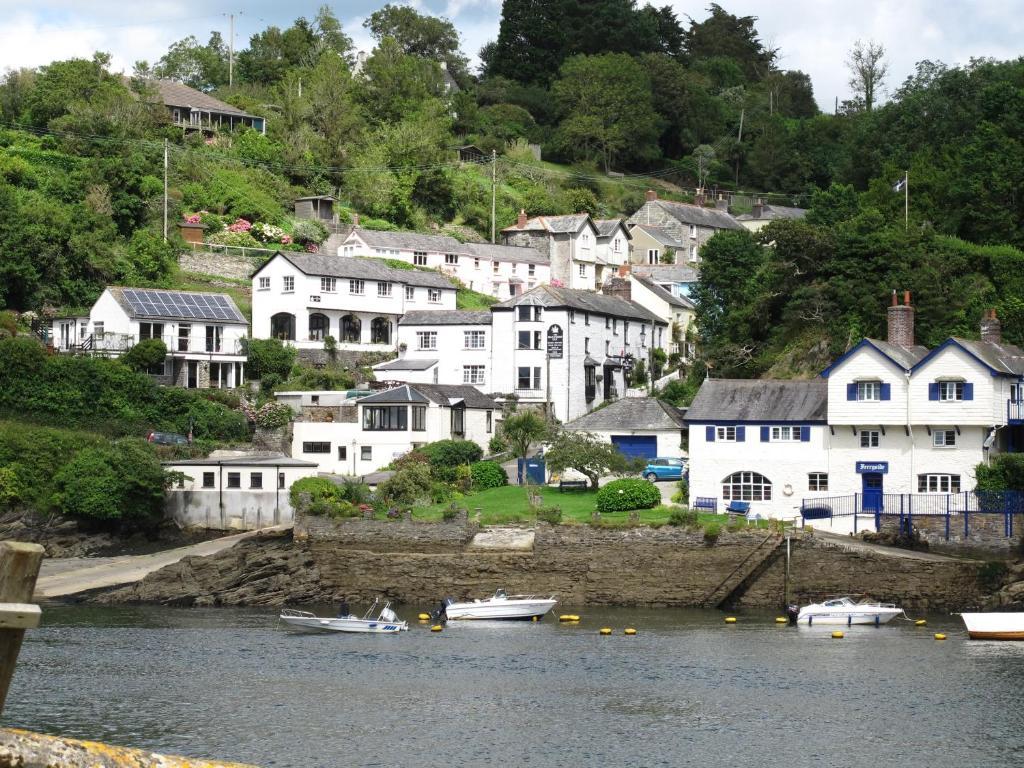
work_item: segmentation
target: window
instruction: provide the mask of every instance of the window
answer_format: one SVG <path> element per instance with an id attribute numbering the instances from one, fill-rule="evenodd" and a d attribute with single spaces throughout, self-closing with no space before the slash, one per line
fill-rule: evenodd
<path id="1" fill-rule="evenodd" d="M 772 483 L 762 475 L 755 472 L 744 471 L 731 474 L 723 480 L 722 491 L 723 500 L 762 501 L 770 501 L 772 497 Z"/>
<path id="2" fill-rule="evenodd" d="M 605 354 L 606 356 L 610 356 L 610 341 L 606 339 L 605 344 Z"/>
<path id="3" fill-rule="evenodd" d="M 426 252 L 414 252 L 413 257 L 413 264 L 417 266 L 427 266 L 427 256 Z"/>
<path id="4" fill-rule="evenodd" d="M 660 249 L 648 249 L 647 254 L 647 263 L 650 265 L 655 265 L 659 264 L 660 256 Z"/>
<path id="5" fill-rule="evenodd" d="M 498 274 L 499 270 L 499 262 L 497 261 L 493 261 L 492 264 L 492 273 L 494 274 Z"/>
<path id="6" fill-rule="evenodd" d="M 428 291 L 428 303 L 441 303 L 441 289 L 430 288 Z"/>
<path id="7" fill-rule="evenodd" d="M 354 257 L 354 246 L 347 245 L 343 247 L 342 251 L 344 257 Z"/>
<path id="8" fill-rule="evenodd" d="M 856 399 L 859 401 L 877 401 L 881 400 L 881 382 L 875 381 L 862 381 L 856 383 Z"/>
<path id="9" fill-rule="evenodd" d="M 392 282 L 378 282 L 377 287 L 377 293 L 378 297 L 388 298 L 392 296 Z"/>
<path id="10" fill-rule="evenodd" d="M 391 344 L 391 338 L 392 324 L 387 318 L 381 317 L 377 317 L 372 320 L 371 325 L 371 343 L 378 344 Z"/>
<path id="11" fill-rule="evenodd" d="M 610 318 L 606 316 L 605 321 L 605 326 L 607 330 L 611 327 L 611 323 Z"/>
<path id="12" fill-rule="evenodd" d="M 465 409 L 464 405 L 451 407 L 451 432 L 453 436 L 463 436 L 465 433 Z"/>
<path id="13" fill-rule="evenodd" d="M 580 264 L 578 268 L 579 277 L 583 278 L 587 278 L 587 264 Z"/>
<path id="14" fill-rule="evenodd" d="M 349 279 L 349 293 L 353 295 L 363 295 L 365 292 L 365 281 L 360 279 Z"/>
<path id="15" fill-rule="evenodd" d="M 337 448 L 337 457 L 339 461 L 343 461 L 347 460 L 347 446 L 339 445 Z"/>
<path id="16" fill-rule="evenodd" d="M 367 431 L 407 431 L 407 406 L 402 406 L 363 406 L 363 429 Z"/>
<path id="17" fill-rule="evenodd" d="M 330 442 L 303 442 L 303 453 L 310 454 L 329 454 L 331 451 Z"/>
<path id="18" fill-rule="evenodd" d="M 569 312 L 569 319 L 570 323 L 575 324 L 575 310 L 570 309 Z"/>
<path id="19" fill-rule="evenodd" d="M 879 447 L 880 441 L 880 432 L 876 430 L 863 430 L 859 432 L 860 440 L 860 447 L 864 448 L 875 447 Z"/>
<path id="20" fill-rule="evenodd" d="M 493 427 L 493 413 L 490 409 L 485 412 L 486 424 L 486 433 L 492 433 Z"/>
<path id="21" fill-rule="evenodd" d="M 467 365 L 463 367 L 463 384 L 484 384 L 485 380 L 485 366 L 481 365 Z"/>
<path id="22" fill-rule="evenodd" d="M 334 293 L 337 291 L 337 279 L 332 277 L 320 277 L 320 288 L 321 292 Z"/>
<path id="23" fill-rule="evenodd" d="M 202 488 L 215 488 L 215 472 L 203 472 L 203 479 Z"/>
<path id="24" fill-rule="evenodd" d="M 206 347 L 205 351 L 210 352 L 218 352 L 222 351 L 223 335 L 223 327 L 207 325 L 205 328 L 205 335 Z"/>
<path id="25" fill-rule="evenodd" d="M 360 459 L 363 461 L 372 461 L 372 446 L 361 446 L 360 451 Z"/>
<path id="26" fill-rule="evenodd" d="M 479 269 L 480 267 L 480 259 L 478 258 L 474 258 L 474 269 Z"/>
<path id="27" fill-rule="evenodd" d="M 698 260 L 698 251 L 696 245 L 691 245 L 689 251 L 689 259 L 691 263 L 696 263 Z"/>
<path id="28" fill-rule="evenodd" d="M 319 395 L 311 395 L 311 405 L 319 405 Z"/>
<path id="29" fill-rule="evenodd" d="M 426 429 L 425 423 L 426 415 L 426 406 L 412 406 L 412 431 L 425 431 Z"/>
<path id="30" fill-rule="evenodd" d="M 588 337 L 584 337 L 584 350 L 585 354 L 589 354 L 590 350 L 590 338 Z"/>
<path id="31" fill-rule="evenodd" d="M 536 267 L 534 264 L 530 264 L 529 266 L 528 264 L 528 276 L 531 277 L 535 277 Z"/>
<path id="32" fill-rule="evenodd" d="M 361 320 L 355 316 L 350 314 L 342 317 L 340 325 L 340 333 L 341 341 L 349 343 L 360 343 L 361 339 Z"/>
<path id="33" fill-rule="evenodd" d="M 541 348 L 541 331 L 518 331 L 518 349 L 523 350 L 535 350 Z"/>
<path id="34" fill-rule="evenodd" d="M 327 317 L 320 313 L 314 313 L 309 316 L 309 339 L 313 341 L 323 341 L 329 333 L 329 321 Z"/>
<path id="35" fill-rule="evenodd" d="M 533 389 L 537 390 L 541 389 L 540 367 L 518 367 L 517 388 L 527 390 Z"/>
<path id="36" fill-rule="evenodd" d="M 408 301 L 414 301 L 415 297 L 415 288 L 412 286 L 405 286 L 405 299 Z"/>
<path id="37" fill-rule="evenodd" d="M 227 476 L 227 488 L 241 488 L 241 479 L 240 481 L 241 473 L 239 472 L 229 472 Z"/>
<path id="38" fill-rule="evenodd" d="M 618 322 L 617 318 L 616 318 L 612 320 L 612 331 L 614 335 L 618 335 Z"/>
<path id="39" fill-rule="evenodd" d="M 250 475 L 250 489 L 262 489 L 263 486 L 262 481 L 262 473 L 258 472 L 251 472 Z"/>
<path id="40" fill-rule="evenodd" d="M 732 442 L 736 441 L 736 426 L 718 426 L 715 435 L 717 441 Z"/>
<path id="41" fill-rule="evenodd" d="M 295 316 L 289 313 L 277 313 L 271 317 L 271 337 L 280 340 L 295 340 Z"/>
<path id="42" fill-rule="evenodd" d="M 584 319 L 584 324 L 588 326 L 590 325 L 590 316 L 589 312 L 585 312 L 583 313 Z"/>
<path id="43" fill-rule="evenodd" d="M 423 350 L 433 350 L 437 349 L 437 331 L 417 331 L 416 333 L 418 349 Z"/>
<path id="44" fill-rule="evenodd" d="M 620 238 L 616 237 L 613 241 L 613 251 L 618 254 L 621 250 L 621 242 Z"/>
<path id="45" fill-rule="evenodd" d="M 518 321 L 522 322 L 526 322 L 531 320 L 532 311 L 530 305 L 521 305 L 517 308 L 518 316 Z"/>
<path id="46" fill-rule="evenodd" d="M 157 323 L 141 322 L 139 328 L 139 340 L 156 339 L 160 339 L 163 334 L 163 323 Z"/>
<path id="47" fill-rule="evenodd" d="M 294 291 L 294 276 L 285 276 L 281 279 L 283 280 L 282 287 L 283 292 L 289 293 Z"/>
<path id="48" fill-rule="evenodd" d="M 486 331 L 464 331 L 464 347 L 467 349 L 484 349 L 486 341 Z"/>
<path id="49" fill-rule="evenodd" d="M 178 351 L 185 352 L 190 351 L 191 324 L 181 323 L 178 327 L 178 338 L 177 347 Z"/>
<path id="50" fill-rule="evenodd" d="M 589 244 L 589 233 L 583 233 L 581 237 L 581 241 L 583 249 L 589 249 L 590 245 Z"/>
<path id="51" fill-rule="evenodd" d="M 938 447 L 952 447 L 956 445 L 956 430 L 937 430 L 932 432 L 933 442 L 933 446 Z"/>
<path id="52" fill-rule="evenodd" d="M 944 474 L 922 474 L 918 476 L 918 493 L 960 493 L 960 475 Z"/>
<path id="53" fill-rule="evenodd" d="M 689 235 L 691 239 L 695 239 L 697 236 L 697 225 L 690 225 L 689 230 Z"/>
<path id="54" fill-rule="evenodd" d="M 964 401 L 964 382 L 954 381 L 940 381 L 938 384 L 938 396 L 939 401 Z"/>
<path id="55" fill-rule="evenodd" d="M 774 442 L 800 441 L 801 437 L 801 428 L 798 426 L 775 426 L 771 428 L 771 441 Z"/>
<path id="56" fill-rule="evenodd" d="M 270 277 L 259 277 L 258 282 L 258 290 L 269 290 L 271 286 L 270 283 Z"/>
<path id="57" fill-rule="evenodd" d="M 286 477 L 284 472 L 278 472 L 278 489 L 286 489 Z"/>
<path id="58" fill-rule="evenodd" d="M 458 255 L 452 254 L 445 254 L 445 265 L 458 265 L 459 261 Z"/>
<path id="59" fill-rule="evenodd" d="M 813 472 L 808 474 L 808 491 L 828 491 L 828 474 L 820 472 Z"/>
<path id="60" fill-rule="evenodd" d="M 624 344 L 629 344 L 629 322 L 624 320 L 623 326 Z"/>

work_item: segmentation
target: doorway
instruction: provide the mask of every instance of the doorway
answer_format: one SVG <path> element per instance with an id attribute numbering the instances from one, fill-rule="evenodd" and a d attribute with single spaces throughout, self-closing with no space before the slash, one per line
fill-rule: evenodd
<path id="1" fill-rule="evenodd" d="M 863 504 L 863 510 L 869 513 L 876 514 L 883 511 L 883 474 L 879 473 L 863 473 L 862 478 Z"/>

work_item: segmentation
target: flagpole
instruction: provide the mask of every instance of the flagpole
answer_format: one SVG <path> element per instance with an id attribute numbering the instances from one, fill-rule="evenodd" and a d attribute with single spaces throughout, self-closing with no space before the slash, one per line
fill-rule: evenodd
<path id="1" fill-rule="evenodd" d="M 909 230 L 909 169 L 905 173 L 904 185 L 905 197 L 905 230 Z"/>

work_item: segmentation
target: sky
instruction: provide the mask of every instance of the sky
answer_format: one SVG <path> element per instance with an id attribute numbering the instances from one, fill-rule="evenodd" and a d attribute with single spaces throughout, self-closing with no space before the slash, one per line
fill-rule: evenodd
<path id="1" fill-rule="evenodd" d="M 841 101 L 850 96 L 845 59 L 856 40 L 877 41 L 884 46 L 889 67 L 888 88 L 894 91 L 914 70 L 916 62 L 926 59 L 960 65 L 977 56 L 1011 60 L 1024 54 L 1024 0 L 805 0 L 718 0 L 730 14 L 758 16 L 757 28 L 764 43 L 781 50 L 780 67 L 809 73 L 820 108 L 831 111 L 836 97 Z M 324 0 L 149 0 L 145 3 L 108 0 L 0 0 L 0 70 L 37 66 L 61 59 L 90 56 L 96 49 L 111 53 L 114 70 L 130 72 L 135 60 L 156 61 L 173 42 L 193 33 L 203 43 L 214 28 L 228 38 L 229 14 L 235 14 L 235 49 L 245 48 L 250 35 L 271 24 L 286 27 L 298 16 L 312 18 Z M 413 0 L 407 3 L 421 12 L 450 18 L 462 35 L 463 49 L 475 64 L 478 48 L 497 36 L 502 0 Z M 346 2 L 328 2 L 359 49 L 370 50 L 373 42 L 362 25 L 366 17 L 388 0 L 357 0 Z M 652 0 L 654 5 L 670 4 L 685 24 L 688 18 L 704 19 L 711 1 Z"/>

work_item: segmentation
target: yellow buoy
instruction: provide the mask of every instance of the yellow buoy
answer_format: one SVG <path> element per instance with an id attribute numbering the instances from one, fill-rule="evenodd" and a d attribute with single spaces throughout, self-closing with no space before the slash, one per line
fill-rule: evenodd
<path id="1" fill-rule="evenodd" d="M 606 627 L 599 629 L 599 633 L 602 635 L 609 635 L 612 633 L 612 629 L 607 627 Z"/>
<path id="2" fill-rule="evenodd" d="M 724 621 L 727 623 L 732 624 L 737 623 L 737 619 L 734 617 L 726 617 Z"/>
<path id="3" fill-rule="evenodd" d="M 579 615 L 571 614 L 559 615 L 559 621 L 566 622 L 577 622 L 581 619 Z"/>
<path id="4" fill-rule="evenodd" d="M 435 625 L 431 626 L 430 631 L 434 632 L 438 632 L 442 631 L 443 627 L 440 625 Z"/>
<path id="5" fill-rule="evenodd" d="M 430 615 L 426 613 L 420 613 L 417 618 L 421 621 L 426 621 L 430 619 Z"/>
<path id="6" fill-rule="evenodd" d="M 936 633 L 934 636 L 935 640 L 945 640 L 947 636 L 943 633 Z"/>
<path id="7" fill-rule="evenodd" d="M 532 620 L 533 622 L 537 622 L 539 618 L 540 617 L 534 616 L 533 615 Z"/>
<path id="8" fill-rule="evenodd" d="M 779 624 L 783 624 L 788 622 L 788 619 L 785 617 L 776 617 L 775 619 L 775 623 Z"/>
<path id="9" fill-rule="evenodd" d="M 638 631 L 634 628 L 625 628 L 624 630 L 624 634 L 627 635 L 636 635 Z"/>
<path id="10" fill-rule="evenodd" d="M 927 625 L 927 621 L 923 619 L 922 619 L 915 621 L 915 626 L 919 626 L 919 627 Z"/>
<path id="11" fill-rule="evenodd" d="M 831 633 L 831 637 L 834 639 L 841 639 L 844 637 L 844 633 L 841 631 L 836 630 Z"/>

